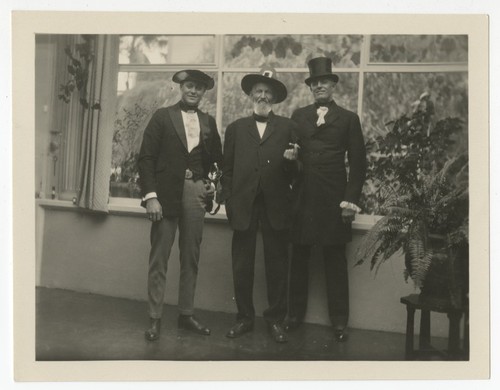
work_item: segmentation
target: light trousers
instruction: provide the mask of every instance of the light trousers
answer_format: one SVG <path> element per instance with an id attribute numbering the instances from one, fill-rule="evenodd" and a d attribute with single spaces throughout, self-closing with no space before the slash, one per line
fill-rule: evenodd
<path id="1" fill-rule="evenodd" d="M 202 180 L 195 182 L 191 180 L 185 180 L 182 201 L 182 209 L 180 217 L 165 217 L 160 221 L 152 223 L 150 238 L 151 242 L 151 249 L 149 259 L 148 286 L 149 316 L 157 319 L 161 318 L 166 287 L 167 265 L 178 228 L 179 231 L 180 273 L 178 300 L 178 310 L 181 315 L 193 315 L 194 299 L 196 286 L 205 212 L 205 197 L 206 191 Z"/>

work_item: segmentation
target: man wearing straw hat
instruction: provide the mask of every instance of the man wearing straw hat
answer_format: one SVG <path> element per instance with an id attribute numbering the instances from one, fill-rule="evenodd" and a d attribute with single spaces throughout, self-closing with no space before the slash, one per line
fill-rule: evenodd
<path id="1" fill-rule="evenodd" d="M 349 298 L 347 264 L 345 253 L 345 246 L 351 239 L 351 225 L 356 213 L 360 211 L 358 204 L 366 174 L 366 152 L 359 118 L 356 114 L 338 106 L 333 99 L 333 91 L 340 77 L 332 72 L 332 61 L 328 58 L 321 57 L 312 59 L 308 63 L 310 75 L 305 81 L 313 95 L 315 103 L 296 110 L 291 117 L 297 123 L 300 148 L 299 153 L 301 172 L 294 187 L 295 209 L 292 231 L 293 251 L 290 270 L 289 310 L 285 327 L 290 330 L 300 325 L 306 314 L 308 291 L 308 262 L 312 246 L 316 245 L 321 248 L 324 259 L 329 317 L 334 329 L 335 339 L 340 342 L 348 340 L 346 330 L 349 312 Z M 349 164 L 346 170 L 346 156 Z"/>
<path id="2" fill-rule="evenodd" d="M 208 75 L 198 70 L 183 70 L 174 74 L 173 81 L 180 85 L 181 100 L 173 106 L 158 109 L 153 115 L 145 130 L 138 160 L 141 187 L 143 198 L 143 205 L 151 222 L 151 249 L 149 257 L 148 294 L 150 326 L 145 333 L 145 338 L 149 341 L 157 340 L 160 336 L 162 311 L 166 286 L 167 263 L 177 230 L 179 231 L 180 271 L 178 306 L 179 313 L 178 328 L 209 336 L 210 329 L 193 316 L 194 299 L 205 212 L 214 195 L 214 189 L 208 183 L 207 176 L 213 163 L 221 163 L 222 159 L 221 143 L 214 118 L 196 108 L 206 91 L 214 87 L 214 80 Z"/>
<path id="3" fill-rule="evenodd" d="M 290 185 L 297 166 L 291 145 L 294 141 L 295 125 L 290 119 L 273 114 L 272 106 L 285 100 L 287 93 L 285 85 L 276 78 L 276 71 L 269 67 L 263 67 L 259 73 L 244 76 L 241 83 L 242 88 L 252 102 L 254 111 L 252 116 L 239 119 L 229 125 L 225 133 L 224 152 L 224 166 L 222 178 L 222 191 L 225 202 L 228 219 L 233 230 L 232 247 L 232 259 L 234 290 L 237 309 L 237 321 L 225 336 L 232 338 L 239 337 L 253 329 L 255 316 L 253 297 L 254 269 L 257 231 L 260 224 L 263 239 L 267 289 L 268 307 L 263 314 L 273 340 L 279 343 L 288 341 L 282 324 L 286 312 L 286 299 L 288 264 L 287 258 L 288 250 L 289 230 L 291 219 L 291 190 Z M 284 158 L 284 154 L 288 149 L 289 159 Z"/>

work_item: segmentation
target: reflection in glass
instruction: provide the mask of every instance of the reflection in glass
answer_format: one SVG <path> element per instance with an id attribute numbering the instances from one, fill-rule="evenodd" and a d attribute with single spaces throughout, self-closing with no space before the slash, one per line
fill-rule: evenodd
<path id="1" fill-rule="evenodd" d="M 215 36 L 211 35 L 190 36 L 186 35 L 147 35 L 133 36 L 129 35 L 120 37 L 120 43 L 119 64 L 211 64 L 215 63 Z"/>
<path id="2" fill-rule="evenodd" d="M 137 182 L 138 175 L 137 166 L 137 159 L 144 130 L 153 113 L 160 107 L 166 107 L 176 103 L 180 98 L 179 85 L 172 81 L 173 72 L 120 72 L 119 77 L 117 112 L 114 127 L 112 149 L 111 184 L 111 196 L 140 198 Z M 211 90 L 207 91 L 200 104 L 200 109 L 215 117 L 217 85 Z M 215 78 L 215 74 L 207 73 Z"/>
<path id="3" fill-rule="evenodd" d="M 246 73 L 224 73 L 223 78 L 224 91 L 223 98 L 223 111 L 221 129 L 224 132 L 227 126 L 236 119 L 251 115 L 252 111 L 252 103 L 248 97 L 241 88 L 241 80 Z M 314 103 L 312 94 L 304 81 L 308 76 L 308 73 L 278 73 L 277 78 L 286 85 L 288 93 L 286 100 L 283 102 L 274 106 L 273 111 L 279 115 L 290 117 L 295 109 Z M 339 82 L 336 87 L 334 98 L 337 104 L 356 113 L 357 108 L 358 90 L 358 73 L 341 73 Z"/>
<path id="4" fill-rule="evenodd" d="M 370 47 L 370 62 L 398 63 L 446 62 L 467 62 L 468 56 L 468 37 L 465 35 L 372 35 Z"/>
<path id="5" fill-rule="evenodd" d="M 359 67 L 361 47 L 363 39 L 362 35 L 229 35 L 224 37 L 224 51 L 225 65 L 229 67 L 258 67 L 265 64 L 278 68 L 290 67 L 297 68 L 307 68 L 307 62 L 313 57 L 330 57 L 335 67 L 344 68 Z"/>

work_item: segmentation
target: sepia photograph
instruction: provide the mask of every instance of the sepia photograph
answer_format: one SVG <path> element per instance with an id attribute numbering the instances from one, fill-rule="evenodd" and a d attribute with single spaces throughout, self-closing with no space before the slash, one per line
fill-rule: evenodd
<path id="1" fill-rule="evenodd" d="M 489 374 L 489 269 L 488 232 L 488 110 L 487 47 L 488 18 L 484 15 L 344 15 L 156 13 L 152 14 L 18 11 L 13 14 L 13 69 L 15 150 L 28 138 L 32 145 L 21 153 L 30 157 L 30 168 L 19 158 L 13 158 L 14 170 L 30 181 L 14 190 L 14 214 L 26 199 L 25 219 L 14 221 L 14 328 L 15 368 L 18 380 L 319 379 L 481 379 Z M 34 242 L 20 246 L 20 232 L 27 232 Z M 195 374 L 186 369 L 196 362 L 202 368 Z M 132 28 L 125 25 L 132 15 L 138 21 Z M 21 104 L 25 92 L 32 98 L 28 105 Z M 426 370 L 416 375 L 416 365 Z M 154 367 L 171 368 L 160 373 Z"/>

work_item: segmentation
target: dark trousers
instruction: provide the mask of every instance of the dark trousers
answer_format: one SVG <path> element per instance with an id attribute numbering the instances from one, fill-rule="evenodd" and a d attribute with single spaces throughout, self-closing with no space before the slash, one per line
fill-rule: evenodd
<path id="1" fill-rule="evenodd" d="M 253 322 L 255 315 L 253 300 L 254 271 L 257 233 L 260 224 L 263 238 L 265 269 L 267 289 L 267 295 L 269 307 L 263 313 L 265 319 L 270 322 L 282 321 L 286 313 L 286 300 L 288 268 L 288 230 L 276 230 L 272 228 L 267 215 L 264 198 L 261 194 L 256 197 L 253 206 L 250 227 L 244 231 L 234 231 L 232 242 L 232 254 L 233 276 L 236 303 L 238 312 L 237 319 L 242 321 Z"/>
<path id="2" fill-rule="evenodd" d="M 329 316 L 332 324 L 336 329 L 342 329 L 347 326 L 349 311 L 349 298 L 348 281 L 347 262 L 345 254 L 345 245 L 333 245 L 331 246 L 322 246 L 324 260 L 327 294 Z M 308 294 L 308 263 L 312 246 L 295 244 L 293 247 L 293 252 L 290 267 L 290 278 L 288 314 L 291 318 L 301 322 L 304 318 L 307 310 Z"/>

